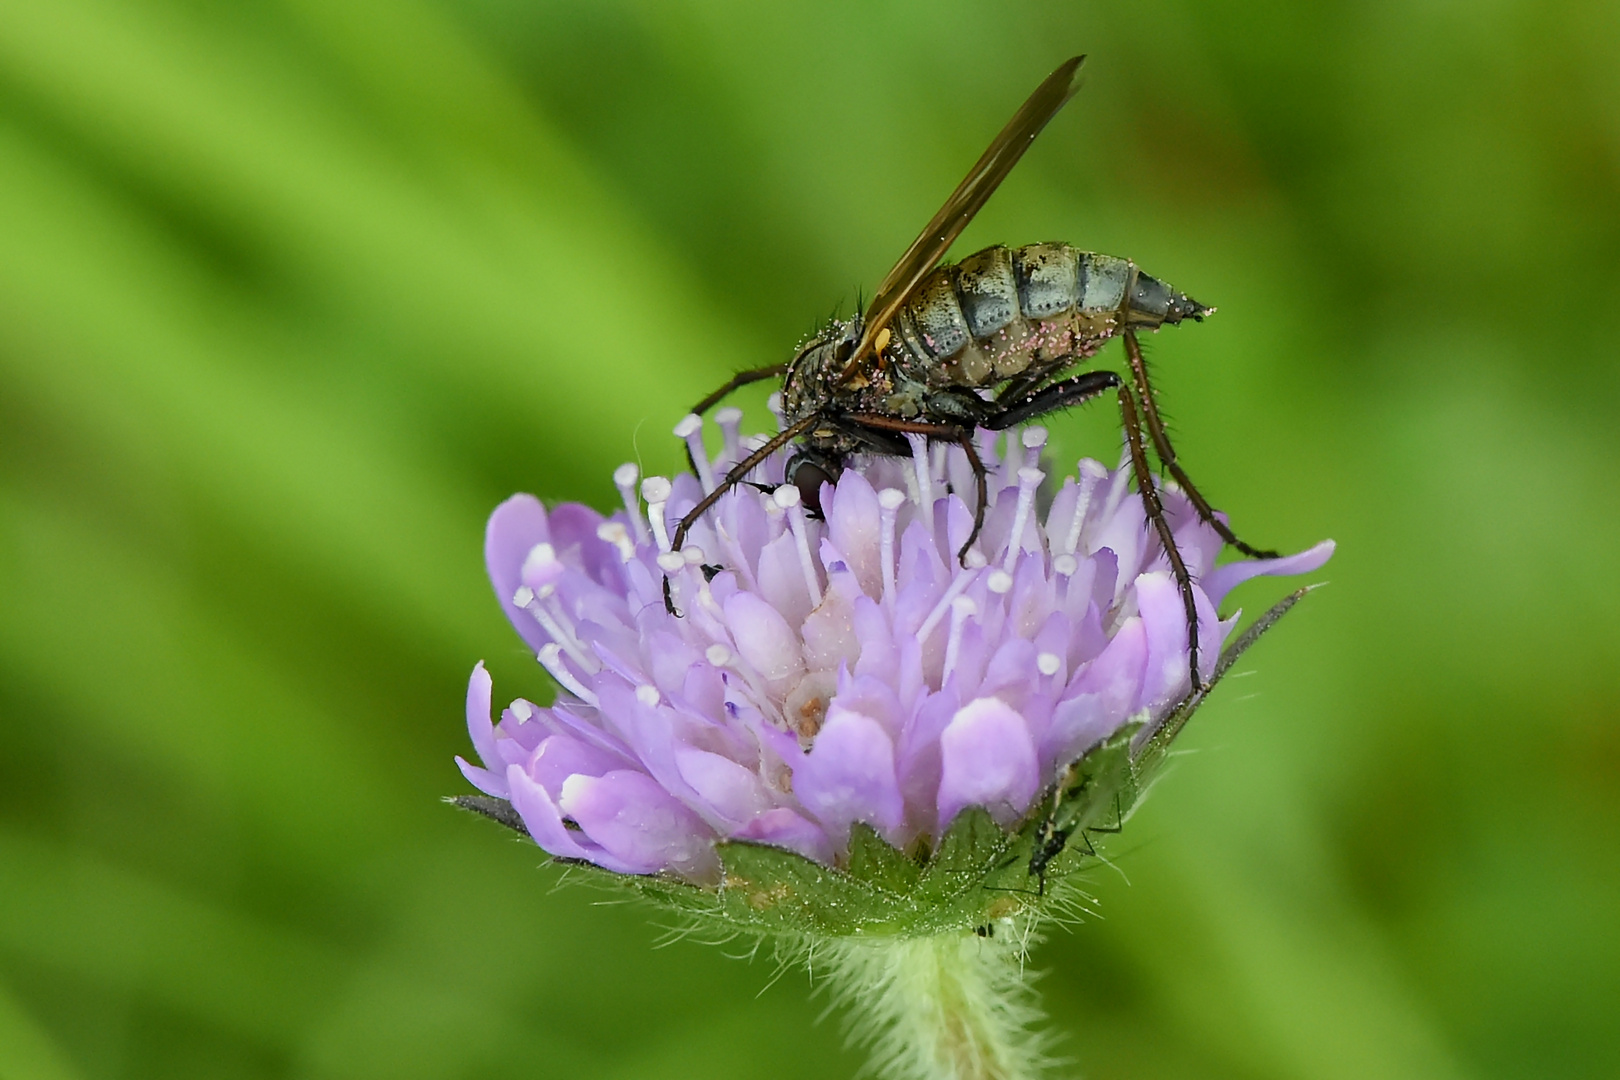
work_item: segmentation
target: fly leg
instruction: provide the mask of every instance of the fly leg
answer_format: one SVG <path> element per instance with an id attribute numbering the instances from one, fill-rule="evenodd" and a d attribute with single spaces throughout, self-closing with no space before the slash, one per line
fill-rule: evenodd
<path id="1" fill-rule="evenodd" d="M 821 419 L 820 414 L 812 413 L 779 432 L 757 450 L 731 469 L 718 484 L 681 519 L 671 541 L 671 551 L 680 553 L 691 527 L 727 492 L 744 481 L 749 473 L 783 445 L 807 431 Z M 673 603 L 671 580 L 666 571 L 663 582 L 663 595 L 666 611 L 677 618 L 683 616 Z"/>
<path id="2" fill-rule="evenodd" d="M 691 410 L 692 414 L 702 415 L 737 389 L 759 381 L 783 375 L 788 369 L 788 364 L 777 364 L 755 369 L 745 370 L 734 375 L 724 384 L 697 403 Z"/>
<path id="3" fill-rule="evenodd" d="M 962 448 L 974 473 L 977 496 L 973 529 L 958 553 L 959 562 L 965 567 L 967 554 L 981 531 L 987 506 L 987 471 L 973 443 L 970 430 L 956 425 L 904 420 L 875 414 L 857 413 L 848 416 L 852 421 L 869 429 L 907 434 L 922 434 L 944 441 L 953 442 Z"/>
<path id="4" fill-rule="evenodd" d="M 738 372 L 724 384 L 698 402 L 690 411 L 691 415 L 701 416 L 737 389 L 753 383 L 782 375 L 789 369 L 787 364 L 777 364 Z M 695 476 L 700 471 L 692 454 L 690 446 L 686 450 L 689 467 Z"/>
<path id="5" fill-rule="evenodd" d="M 1251 558 L 1276 558 L 1280 553 L 1269 550 L 1259 550 L 1239 539 L 1226 523 L 1221 520 L 1178 463 L 1166 430 L 1159 416 L 1145 361 L 1135 332 L 1127 329 L 1122 336 L 1134 379 L 1136 392 L 1141 401 L 1147 429 L 1161 463 L 1173 476 L 1190 500 L 1201 519 L 1215 530 L 1225 542 Z"/>
<path id="6" fill-rule="evenodd" d="M 1008 403 L 1003 409 L 982 421 L 984 428 L 1002 430 L 1029 419 L 1088 401 L 1111 389 L 1117 391 L 1127 442 L 1141 500 L 1169 561 L 1183 603 L 1188 629 L 1189 665 L 1192 691 L 1196 693 L 1203 688 L 1198 656 L 1198 618 L 1190 574 L 1176 544 L 1155 485 L 1145 449 L 1140 414 L 1130 389 L 1117 373 L 1097 369 L 1050 384 L 1020 401 Z"/>

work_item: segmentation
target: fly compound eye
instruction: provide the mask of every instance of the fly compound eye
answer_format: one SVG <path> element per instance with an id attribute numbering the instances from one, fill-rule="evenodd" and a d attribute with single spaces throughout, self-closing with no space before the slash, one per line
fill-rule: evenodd
<path id="1" fill-rule="evenodd" d="M 822 517 L 821 494 L 822 485 L 835 483 L 837 470 L 830 462 L 805 454 L 797 454 L 789 462 L 785 471 L 786 479 L 798 489 L 803 504 L 812 517 Z"/>

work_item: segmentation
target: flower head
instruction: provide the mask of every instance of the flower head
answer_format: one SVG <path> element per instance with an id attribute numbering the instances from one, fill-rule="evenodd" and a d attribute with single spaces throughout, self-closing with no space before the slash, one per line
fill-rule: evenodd
<path id="1" fill-rule="evenodd" d="M 723 496 L 692 530 L 682 551 L 669 550 L 674 525 L 712 487 L 716 474 L 748 453 L 733 410 L 721 411 L 727 450 L 711 465 L 694 436 L 698 475 L 638 480 L 634 465 L 614 474 L 626 505 L 609 518 L 576 503 L 547 510 L 533 496 L 516 495 L 494 511 L 485 538 L 489 575 L 510 619 L 561 688 L 550 708 L 517 699 L 491 724 L 491 680 L 480 663 L 471 676 L 466 719 L 482 768 L 457 758 L 468 780 L 488 795 L 508 800 L 535 841 L 550 854 L 629 874 L 669 873 L 700 883 L 720 874 L 715 842 L 730 838 L 773 845 L 834 866 L 847 851 L 853 823 L 863 822 L 901 851 L 937 841 L 960 811 L 976 805 L 1011 829 L 1070 762 L 1132 721 L 1144 740 L 1190 690 L 1187 621 L 1175 581 L 1125 470 L 1086 460 L 1046 498 L 1039 460 L 1046 432 L 1035 426 L 1009 436 L 1002 456 L 993 433 L 981 433 L 981 454 L 992 473 L 983 529 L 963 561 L 956 554 L 973 529 L 972 472 L 960 449 L 915 442 L 912 459 L 866 458 L 821 491 L 822 521 L 809 515 L 776 456 Z M 1162 493 L 1173 534 L 1195 582 L 1201 668 L 1207 678 L 1238 618 L 1216 613 L 1232 588 L 1253 576 L 1309 573 L 1330 558 L 1331 541 L 1287 558 L 1214 565 L 1222 542 L 1172 487 Z M 667 612 L 662 589 L 667 574 L 680 616 Z"/>

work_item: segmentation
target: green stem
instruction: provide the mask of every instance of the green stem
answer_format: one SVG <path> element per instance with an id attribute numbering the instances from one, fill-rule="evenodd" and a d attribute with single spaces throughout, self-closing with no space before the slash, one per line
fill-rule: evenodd
<path id="1" fill-rule="evenodd" d="M 1046 1039 L 1031 1028 L 1042 1017 L 1023 969 L 1025 940 L 1013 940 L 1007 924 L 999 925 L 997 936 L 985 938 L 971 933 L 908 938 L 841 939 L 815 948 L 814 971 L 828 976 L 836 999 L 850 1011 L 854 1039 L 871 1047 L 875 1073 L 889 1080 L 1031 1080 L 1047 1071 Z"/>

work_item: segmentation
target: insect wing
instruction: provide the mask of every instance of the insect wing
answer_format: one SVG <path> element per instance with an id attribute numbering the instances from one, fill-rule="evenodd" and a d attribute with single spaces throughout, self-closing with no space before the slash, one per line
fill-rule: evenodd
<path id="1" fill-rule="evenodd" d="M 1077 56 L 1064 63 L 1037 87 L 882 281 L 864 317 L 863 336 L 844 373 L 847 378 L 869 353 L 878 334 L 886 326 L 915 287 L 931 271 L 1025 153 L 1032 141 L 1079 88 L 1078 74 L 1086 57 Z"/>

